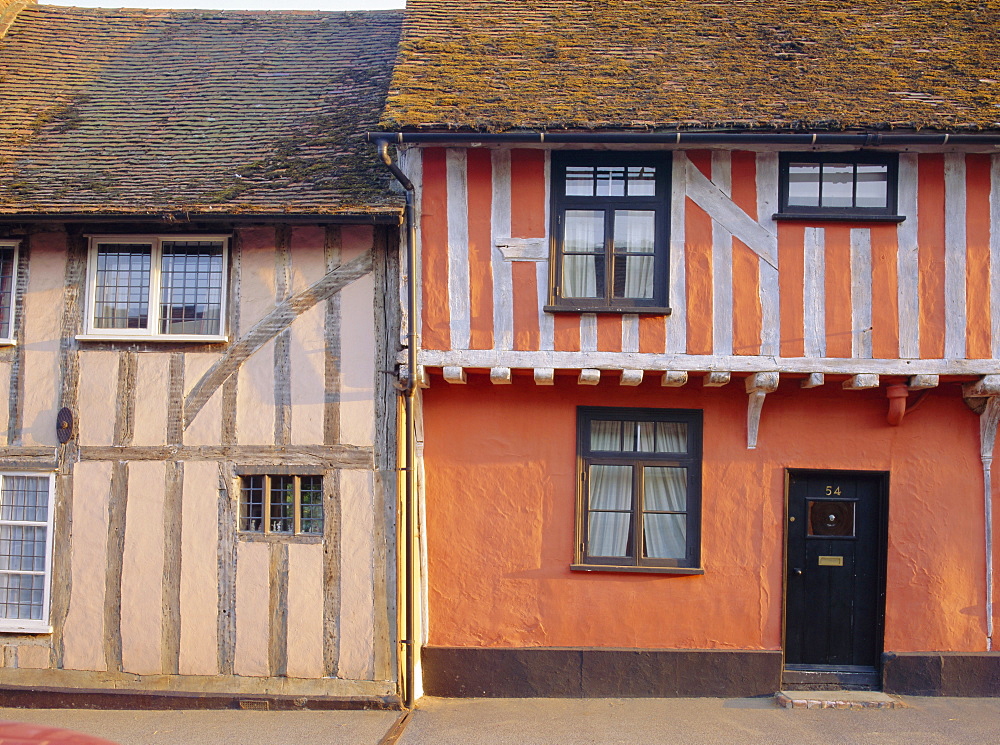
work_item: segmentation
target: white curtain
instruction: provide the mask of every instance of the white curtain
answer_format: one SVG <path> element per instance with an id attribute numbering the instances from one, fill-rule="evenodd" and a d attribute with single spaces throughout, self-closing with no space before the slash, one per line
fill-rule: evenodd
<path id="1" fill-rule="evenodd" d="M 645 545 L 645 555 L 650 558 L 665 558 L 680 559 L 686 556 L 686 507 L 687 477 L 686 468 L 668 467 L 644 467 L 644 513 L 643 517 Z M 665 512 L 674 514 L 656 514 Z"/>
<path id="2" fill-rule="evenodd" d="M 617 210 L 615 216 L 615 245 L 616 261 L 624 262 L 624 288 L 621 296 L 628 298 L 653 298 L 654 247 L 655 237 L 655 212 L 642 210 Z"/>
<path id="3" fill-rule="evenodd" d="M 629 538 L 632 515 L 632 466 L 591 465 L 589 475 L 590 488 L 588 522 L 589 528 L 588 553 L 592 556 L 623 557 L 629 555 Z"/>
<path id="4" fill-rule="evenodd" d="M 604 211 L 586 210 L 567 210 L 564 218 L 565 224 L 562 287 L 562 296 L 570 298 L 594 298 L 599 297 L 597 276 L 598 272 L 598 262 L 604 262 Z"/>

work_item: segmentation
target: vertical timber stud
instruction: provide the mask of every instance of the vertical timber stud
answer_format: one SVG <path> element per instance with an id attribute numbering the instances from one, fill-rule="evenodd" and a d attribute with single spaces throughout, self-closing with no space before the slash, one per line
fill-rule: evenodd
<path id="1" fill-rule="evenodd" d="M 756 449 L 758 435 L 759 423 L 764 400 L 767 394 L 777 390 L 779 379 L 779 372 L 762 372 L 753 374 L 746 378 L 745 387 L 749 396 L 747 420 L 747 449 Z"/>
<path id="2" fill-rule="evenodd" d="M 179 673 L 180 633 L 181 540 L 182 536 L 184 463 L 177 460 L 167 460 L 165 467 L 164 528 L 164 555 L 163 560 L 164 574 L 161 599 L 162 624 L 161 649 L 162 672 L 167 675 Z M 183 445 L 185 355 L 179 351 L 170 355 L 168 378 L 167 445 Z"/>
<path id="3" fill-rule="evenodd" d="M 110 495 L 108 506 L 108 532 L 104 618 L 105 638 L 105 656 L 108 672 L 121 672 L 123 664 L 121 621 L 122 599 L 122 574 L 123 570 L 129 471 L 127 461 L 118 460 L 112 464 Z M 122 352 L 119 358 L 114 435 L 114 445 L 127 447 L 133 442 L 136 394 L 137 356 L 136 352 Z"/>
<path id="4" fill-rule="evenodd" d="M 52 593 L 51 606 L 52 635 L 50 664 L 51 668 L 62 668 L 64 650 L 63 633 L 72 591 L 71 551 L 73 510 L 73 470 L 79 456 L 79 443 L 73 438 L 58 448 L 53 537 L 53 545 L 60 547 L 52 556 L 52 586 L 60 589 L 59 593 Z M 67 236 L 68 251 L 63 294 L 63 312 L 60 337 L 59 378 L 61 382 L 58 407 L 78 411 L 80 372 L 78 343 L 75 338 L 80 332 L 81 318 L 80 309 L 86 271 L 87 244 L 85 238 L 76 231 Z"/>
<path id="5" fill-rule="evenodd" d="M 7 442 L 7 446 L 16 446 L 21 444 L 22 440 L 23 421 L 25 345 L 19 344 L 13 347 L 13 357 L 10 369 Z M 15 318 L 15 338 L 24 340 L 24 301 L 29 274 L 30 254 L 30 240 L 26 239 L 20 244 L 16 279 L 14 308 Z"/>
<path id="6" fill-rule="evenodd" d="M 323 482 L 324 495 L 323 586 L 323 670 L 326 677 L 338 677 L 339 666 L 341 589 L 340 562 L 340 470 L 325 471 Z M 325 303 L 324 328 L 324 411 L 323 430 L 324 444 L 330 446 L 340 444 L 341 352 L 341 294 L 335 292 Z M 327 226 L 325 234 L 325 265 L 328 274 L 342 263 L 342 235 L 340 226 Z"/>

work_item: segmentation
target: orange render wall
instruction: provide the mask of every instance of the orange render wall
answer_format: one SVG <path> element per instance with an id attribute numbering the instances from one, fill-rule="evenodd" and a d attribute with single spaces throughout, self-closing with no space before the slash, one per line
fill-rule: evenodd
<path id="1" fill-rule="evenodd" d="M 884 392 L 841 391 L 838 384 L 803 392 L 796 381 L 787 381 L 765 402 L 757 451 L 745 449 L 746 396 L 739 381 L 724 389 L 663 389 L 656 378 L 624 392 L 613 379 L 582 389 L 573 377 L 557 378 L 555 387 L 537 387 L 528 379 L 516 378 L 512 386 L 494 386 L 482 375 L 471 375 L 467 386 L 448 385 L 436 376 L 424 395 L 429 615 L 429 643 L 439 647 L 596 647 L 777 649 L 781 648 L 785 468 L 849 469 L 891 472 L 885 651 L 973 651 L 985 649 L 982 477 L 978 441 L 978 418 L 963 404 L 957 384 L 941 385 L 898 427 L 887 426 Z M 703 409 L 704 413 L 702 576 L 570 572 L 574 540 L 576 464 L 576 407 L 580 405 Z"/>

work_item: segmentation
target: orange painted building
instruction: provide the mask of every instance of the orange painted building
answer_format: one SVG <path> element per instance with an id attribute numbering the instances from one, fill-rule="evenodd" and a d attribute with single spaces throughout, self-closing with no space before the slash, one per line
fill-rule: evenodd
<path id="1" fill-rule="evenodd" d="M 656 696 L 761 694 L 796 685 L 830 685 L 946 695 L 996 695 L 997 671 L 992 462 L 1000 402 L 1000 126 L 940 87 L 940 108 L 919 113 L 894 93 L 823 88 L 824 66 L 835 61 L 856 77 L 879 61 L 848 46 L 836 61 L 820 52 L 801 53 L 801 81 L 775 77 L 785 103 L 738 95 L 761 83 L 752 64 L 715 81 L 740 24 L 784 24 L 759 8 L 733 8 L 730 18 L 708 18 L 706 2 L 619 4 L 620 45 L 649 53 L 634 68 L 600 32 L 610 20 L 585 0 L 572 0 L 561 16 L 529 2 L 445 4 L 413 1 L 383 125 L 400 148 L 400 165 L 414 185 L 419 395 L 416 408 L 423 552 L 420 579 L 421 662 L 425 692 L 440 695 Z M 655 11 L 662 31 L 676 11 L 689 19 L 653 41 L 630 24 Z M 707 49 L 688 33 L 711 23 L 721 48 Z M 822 48 L 827 30 L 804 22 L 795 32 Z M 871 3 L 875 27 L 895 21 L 888 4 Z M 564 53 L 543 54 L 544 31 L 566 42 Z M 945 40 L 977 31 L 942 21 Z M 747 58 L 774 52 L 741 36 Z M 711 83 L 732 86 L 725 103 L 710 98 Z M 466 38 L 472 5 L 483 37 Z M 886 80 L 905 74 L 885 58 Z M 469 46 L 445 54 L 445 37 Z M 565 87 L 545 87 L 557 73 Z M 705 65 L 682 67 L 693 54 Z"/>

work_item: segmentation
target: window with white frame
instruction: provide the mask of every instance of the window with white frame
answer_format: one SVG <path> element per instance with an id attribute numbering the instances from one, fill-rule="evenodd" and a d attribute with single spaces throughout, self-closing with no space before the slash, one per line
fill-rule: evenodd
<path id="1" fill-rule="evenodd" d="M 52 549 L 53 478 L 48 474 L 26 473 L 1 473 L 0 478 L 0 631 L 28 633 L 47 633 L 51 631 L 49 624 L 49 607 Z"/>
<path id="2" fill-rule="evenodd" d="M 85 335 L 101 338 L 127 338 L 138 337 L 169 340 L 222 340 L 224 336 L 224 311 L 226 306 L 227 238 L 220 236 L 92 236 L 88 268 L 89 289 Z"/>
<path id="3" fill-rule="evenodd" d="M 0 344 L 14 342 L 14 317 L 15 289 L 17 272 L 18 242 L 0 241 Z"/>

